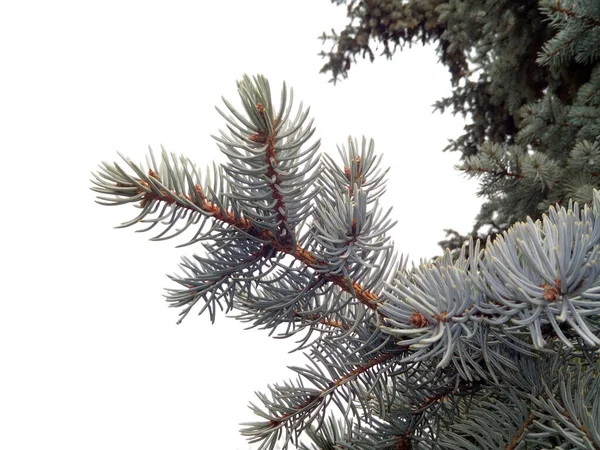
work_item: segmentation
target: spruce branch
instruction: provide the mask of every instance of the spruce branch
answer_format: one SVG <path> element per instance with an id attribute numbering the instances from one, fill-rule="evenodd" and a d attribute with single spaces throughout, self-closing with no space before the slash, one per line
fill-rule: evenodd
<path id="1" fill-rule="evenodd" d="M 593 190 L 593 208 L 570 201 L 566 207 L 551 207 L 543 217 L 516 224 L 484 245 L 472 238 L 455 259 L 448 251 L 441 257 L 408 270 L 405 259 L 397 256 L 387 233 L 395 224 L 377 202 L 385 190 L 385 172 L 380 170 L 372 141 L 348 139 L 347 147 L 340 147 L 342 164 L 317 154 L 318 144 L 308 143 L 314 132 L 306 110 L 300 108 L 293 118 L 286 92 L 276 115 L 267 80 L 260 76 L 237 83 L 245 115 L 225 100 L 227 128 L 215 139 L 229 162 L 202 174 L 187 158 L 163 153 L 159 162 L 150 151 L 146 167 L 124 158 L 129 170 L 104 162 L 92 181 L 100 203 L 112 205 L 135 203 L 142 212 L 122 226 L 143 222 L 152 228 L 162 223 L 166 228 L 153 239 L 169 239 L 191 229 L 195 234 L 185 245 L 201 243 L 206 256 L 183 257 L 180 274 L 171 277 L 181 288 L 167 290 L 167 301 L 182 309 L 180 322 L 196 305 L 214 321 L 218 309 L 237 312 L 239 319 L 272 331 L 285 326 L 279 338 L 305 331 L 298 348 L 308 349 L 310 365 L 292 368 L 298 379 L 269 387 L 269 395 L 257 394 L 262 405 L 251 406 L 262 421 L 248 424 L 242 433 L 265 449 L 273 449 L 278 442 L 299 444 L 302 433 L 325 433 L 351 448 L 419 445 L 423 448 L 496 448 L 501 444 L 509 448 L 548 440 L 597 446 L 597 421 L 585 417 L 599 387 L 585 397 L 568 397 L 570 377 L 543 376 L 563 363 L 572 371 L 584 360 L 597 367 L 600 336 L 600 192 Z M 495 165 L 507 174 L 518 173 L 546 188 L 552 188 L 552 162 L 514 145 L 507 154 L 495 143 L 479 155 L 481 167 Z M 595 144 L 580 145 L 572 158 L 575 167 L 582 158 L 595 158 Z M 329 417 L 332 406 L 346 418 L 342 429 Z M 493 430 L 494 439 L 486 441 L 483 430 Z"/>
<path id="2" fill-rule="evenodd" d="M 266 411 L 253 404 L 251 406 L 254 412 L 267 420 L 262 422 L 245 423 L 241 434 L 252 437 L 249 442 L 264 442 L 263 446 L 272 440 L 271 436 L 275 435 L 280 438 L 281 430 L 285 430 L 284 445 L 290 442 L 297 445 L 299 432 L 314 422 L 322 422 L 325 418 L 324 414 L 326 405 L 331 401 L 337 404 L 342 412 L 349 413 L 343 403 L 351 405 L 352 389 L 348 389 L 342 396 L 344 403 L 337 400 L 329 400 L 330 396 L 339 395 L 337 391 L 345 387 L 349 383 L 355 382 L 362 375 L 376 367 L 394 359 L 396 354 L 388 354 L 384 353 L 364 362 L 348 371 L 344 372 L 338 368 L 337 377 L 330 382 L 324 374 L 318 375 L 301 367 L 291 367 L 299 376 L 297 383 L 287 383 L 282 386 L 277 385 L 269 387 L 272 395 L 272 400 L 261 394 L 257 394 L 266 408 Z M 320 387 L 319 389 L 306 389 L 304 380 Z M 269 448 L 267 445 L 260 448 Z M 344 366 L 350 365 L 344 362 Z"/>
<path id="3" fill-rule="evenodd" d="M 178 235 L 191 226 L 200 213 L 203 217 L 209 217 L 226 227 L 231 227 L 226 243 L 232 244 L 232 239 L 247 238 L 267 246 L 274 252 L 289 255 L 304 265 L 323 273 L 321 278 L 356 296 L 357 300 L 372 309 L 376 308 L 377 296 L 349 277 L 330 273 L 326 270 L 328 266 L 326 260 L 305 249 L 299 245 L 281 241 L 276 231 L 268 228 L 257 228 L 256 223 L 240 213 L 237 205 L 230 209 L 225 209 L 226 202 L 231 198 L 237 200 L 237 197 L 229 197 L 226 190 L 220 197 L 213 194 L 214 201 L 206 197 L 204 190 L 196 181 L 200 175 L 193 177 L 179 165 L 172 165 L 166 152 L 162 150 L 162 170 L 155 167 L 144 174 L 143 166 L 124 158 L 128 166 L 132 168 L 136 175 L 129 175 L 116 164 L 112 165 L 104 163 L 99 174 L 94 174 L 96 187 L 91 188 L 100 193 L 98 202 L 102 204 L 121 204 L 138 201 L 142 212 L 135 218 L 120 226 L 130 226 L 139 222 L 150 222 L 151 226 L 141 231 L 147 231 L 162 222 L 168 224 L 167 229 L 153 239 L 167 239 Z M 199 237 L 202 227 L 187 245 L 202 240 L 214 238 L 219 234 L 227 234 L 227 228 L 214 228 L 210 234 Z M 185 214 L 189 214 L 189 218 L 185 226 L 173 234 L 165 236 Z M 164 171 L 174 180 L 187 180 L 187 185 L 171 183 L 165 185 L 161 180 L 161 175 Z M 147 218 L 157 211 L 160 203 L 169 208 L 167 213 L 164 208 L 157 218 Z M 263 258 L 268 254 L 271 258 L 273 254 L 264 250 L 260 253 Z M 181 306 L 189 302 L 175 301 L 175 306 Z M 182 156 L 181 161 L 186 165 L 192 164 Z M 184 265 L 189 269 L 191 264 L 188 259 Z M 177 161 L 177 156 L 171 155 L 171 161 Z M 209 192 L 213 193 L 219 191 L 213 187 Z M 150 158 L 155 161 L 152 152 Z M 196 170 L 191 173 L 200 174 Z"/>
<path id="4" fill-rule="evenodd" d="M 350 294 L 344 302 L 354 299 L 371 309 L 376 309 L 377 291 L 393 270 L 395 257 L 385 233 L 395 224 L 381 213 L 375 200 L 384 192 L 385 173 L 377 169 L 382 157 L 375 159 L 373 142 L 349 140 L 348 149 L 339 148 L 344 164 L 341 169 L 328 157 L 325 165 L 319 164 L 318 143 L 305 145 L 314 132 L 307 110 L 301 107 L 292 115 L 293 92 L 283 86 L 280 105 L 276 115 L 267 80 L 263 77 L 245 77 L 238 84 L 245 115 L 223 98 L 229 114 L 218 110 L 227 122 L 227 130 L 214 138 L 230 162 L 207 172 L 205 179 L 189 159 L 162 151 L 159 162 L 151 150 L 145 167 L 122 156 L 130 171 L 123 170 L 118 164 L 103 163 L 100 172 L 93 174 L 99 203 L 116 205 L 137 202 L 142 213 L 122 226 L 148 222 L 147 231 L 162 223 L 166 228 L 152 239 L 163 240 L 178 236 L 188 229 L 198 227 L 193 238 L 184 245 L 202 242 L 209 256 L 184 258 L 181 265 L 183 276 L 172 276 L 184 289 L 168 289 L 167 300 L 174 306 L 184 308 L 179 323 L 200 300 L 206 302 L 200 311 L 208 310 L 213 322 L 217 307 L 231 312 L 236 301 L 240 309 L 250 313 L 241 318 L 265 324 L 256 312 L 273 306 L 285 292 L 298 289 L 306 295 L 296 297 L 298 304 L 291 302 L 265 323 L 274 323 L 275 316 L 297 322 L 315 322 L 315 311 L 322 310 L 322 305 L 316 304 L 303 314 L 302 298 L 314 297 L 314 290 L 328 283 Z M 288 269 L 280 263 L 286 254 L 304 267 L 298 274 L 307 283 L 304 290 L 294 279 L 284 281 L 289 287 L 278 287 L 277 280 L 267 280 L 278 268 Z M 318 322 L 330 324 L 343 322 L 329 315 L 341 306 L 333 304 L 329 309 L 318 313 Z M 313 221 L 306 236 L 297 235 L 308 218 L 313 218 L 316 203 L 318 220 Z M 340 215 L 346 218 L 344 222 L 320 223 Z M 332 228 L 341 233 L 336 244 L 331 234 Z M 208 218 L 213 224 L 209 232 L 203 232 Z M 243 300 L 245 292 L 254 292 L 249 296 L 259 301 Z M 306 249 L 300 244 L 307 239 L 312 241 Z M 362 278 L 369 288 L 361 284 L 356 277 Z M 182 227 L 176 228 L 182 220 L 186 220 Z"/>
<path id="5" fill-rule="evenodd" d="M 582 0 L 576 2 L 546 1 L 542 2 L 541 10 L 548 18 L 551 27 L 558 30 L 557 34 L 544 45 L 537 61 L 541 65 L 549 65 L 557 67 L 566 60 L 573 58 L 580 63 L 591 62 L 598 58 L 600 54 L 597 49 L 600 44 L 600 10 L 594 0 Z"/>

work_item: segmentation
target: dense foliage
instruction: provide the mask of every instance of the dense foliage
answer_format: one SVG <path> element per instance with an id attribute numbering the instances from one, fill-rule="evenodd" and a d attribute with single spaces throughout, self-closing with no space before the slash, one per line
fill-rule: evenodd
<path id="1" fill-rule="evenodd" d="M 434 104 L 437 109 L 463 115 L 469 120 L 462 135 L 450 141 L 447 149 L 462 152 L 461 170 L 481 181 L 479 193 L 486 198 L 470 235 L 484 238 L 507 229 L 513 222 L 531 217 L 537 219 L 552 204 L 572 198 L 581 202 L 591 202 L 593 189 L 600 186 L 600 64 L 600 2 L 593 0 L 332 0 L 338 4 L 345 4 L 351 21 L 343 31 L 323 35 L 324 41 L 333 43 L 331 50 L 321 54 L 328 60 L 322 70 L 331 74 L 334 81 L 345 77 L 358 56 L 368 56 L 372 61 L 377 51 L 390 58 L 397 49 L 420 43 L 434 45 L 440 60 L 449 70 L 453 87 L 451 95 Z M 440 244 L 457 250 L 469 238 L 449 229 L 450 238 Z"/>

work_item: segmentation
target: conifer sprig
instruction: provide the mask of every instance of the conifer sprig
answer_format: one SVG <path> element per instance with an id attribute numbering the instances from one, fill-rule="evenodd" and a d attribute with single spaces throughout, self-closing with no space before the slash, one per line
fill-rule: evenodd
<path id="1" fill-rule="evenodd" d="M 389 211 L 383 213 L 377 200 L 385 192 L 385 171 L 381 171 L 372 142 L 351 140 L 341 151 L 343 165 L 317 153 L 318 143 L 308 143 L 314 132 L 306 110 L 300 108 L 292 119 L 290 96 L 284 93 L 276 115 L 267 80 L 261 75 L 238 82 L 244 114 L 228 103 L 227 128 L 215 139 L 230 161 L 202 175 L 189 159 L 161 152 L 160 165 L 151 151 L 145 168 L 124 158 L 129 170 L 104 162 L 93 180 L 99 203 L 113 205 L 136 203 L 142 212 L 122 226 L 147 223 L 145 230 L 165 226 L 154 239 L 169 239 L 189 230 L 195 234 L 184 245 L 201 244 L 205 255 L 182 258 L 182 274 L 170 278 L 181 287 L 168 289 L 167 300 L 181 310 L 181 321 L 193 308 L 207 312 L 214 323 L 218 310 L 234 311 L 239 319 L 283 337 L 297 336 L 310 361 L 305 367 L 291 367 L 297 379 L 269 387 L 269 394 L 257 394 L 261 404 L 251 408 L 263 420 L 247 424 L 242 433 L 265 450 L 300 443 L 304 433 L 320 445 L 352 449 L 417 445 L 421 448 L 511 448 L 543 442 L 575 442 L 583 448 L 600 447 L 600 418 L 589 418 L 589 411 L 598 411 L 599 383 L 590 383 L 584 395 L 574 394 L 572 379 L 589 380 L 598 368 L 600 340 L 600 194 L 594 190 L 594 208 L 571 201 L 567 207 L 551 207 L 541 220 L 518 223 L 482 248 L 480 242 L 471 239 L 454 259 L 448 251 L 436 260 L 408 270 L 405 258 L 398 258 L 387 234 L 394 224 Z M 490 148 L 490 158 L 500 170 L 527 173 L 516 150 L 514 158 L 503 158 L 499 149 Z M 546 186 L 551 178 L 541 171 L 536 175 L 533 162 L 529 177 Z M 332 407 L 344 416 L 342 423 L 331 419 Z M 486 441 L 484 429 L 496 434 Z"/>

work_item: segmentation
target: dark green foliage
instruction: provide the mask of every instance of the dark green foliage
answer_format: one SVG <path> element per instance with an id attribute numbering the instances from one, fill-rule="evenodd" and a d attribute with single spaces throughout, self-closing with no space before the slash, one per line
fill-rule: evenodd
<path id="1" fill-rule="evenodd" d="M 351 23 L 341 32 L 322 36 L 333 43 L 331 52 L 321 52 L 328 60 L 322 71 L 331 73 L 334 81 L 348 76 L 348 71 L 359 55 L 375 58 L 374 46 L 389 58 L 396 50 L 419 43 L 434 45 L 440 61 L 449 69 L 453 88 L 451 95 L 435 103 L 435 109 L 464 115 L 468 120 L 464 134 L 451 140 L 447 149 L 462 152 L 461 168 L 467 175 L 479 178 L 481 182 L 479 193 L 487 199 L 475 221 L 471 235 L 480 237 L 493 236 L 528 216 L 537 219 L 551 204 L 572 198 L 582 202 L 590 202 L 592 189 L 600 186 L 597 155 L 600 134 L 600 3 L 596 0 L 558 1 L 516 0 L 366 0 L 333 2 L 346 5 Z M 440 244 L 456 250 L 469 238 L 449 229 L 449 238 Z"/>

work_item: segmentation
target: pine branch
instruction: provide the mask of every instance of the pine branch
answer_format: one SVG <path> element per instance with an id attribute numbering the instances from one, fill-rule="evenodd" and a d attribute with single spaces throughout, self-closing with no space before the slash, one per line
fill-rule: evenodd
<path id="1" fill-rule="evenodd" d="M 242 434 L 250 437 L 249 443 L 263 442 L 260 448 L 270 448 L 280 437 L 283 429 L 285 429 L 284 446 L 289 442 L 297 444 L 299 433 L 314 421 L 319 422 L 323 421 L 322 411 L 327 403 L 329 397 L 335 394 L 337 390 L 352 382 L 368 371 L 380 365 L 395 359 L 396 355 L 392 353 L 386 354 L 385 353 L 364 362 L 333 380 L 327 381 L 324 375 L 318 376 L 304 369 L 296 367 L 291 368 L 299 374 L 298 385 L 289 384 L 269 387 L 273 399 L 269 400 L 264 394 L 257 394 L 267 410 L 263 410 L 251 403 L 251 407 L 258 416 L 265 418 L 265 422 L 244 423 L 245 429 L 242 430 Z M 304 387 L 303 378 L 317 385 L 321 389 L 310 389 Z"/>
<path id="2" fill-rule="evenodd" d="M 216 186 L 217 176 L 210 191 L 211 195 L 207 197 L 205 190 L 197 181 L 202 177 L 189 160 L 171 155 L 171 161 L 182 161 L 178 165 L 169 160 L 169 155 L 163 150 L 160 170 L 151 151 L 152 167 L 145 171 L 143 167 L 123 158 L 135 174 L 130 175 L 116 164 L 104 164 L 100 173 L 94 175 L 94 189 L 101 194 L 98 201 L 103 204 L 121 204 L 138 201 L 142 212 L 134 219 L 122 225 L 129 226 L 139 222 L 151 222 L 147 231 L 166 219 L 168 225 L 166 230 L 153 239 L 166 239 L 180 234 L 196 222 L 199 214 L 205 219 L 209 217 L 215 222 L 232 228 L 225 242 L 233 243 L 232 239 L 249 238 L 264 246 L 261 254 L 277 259 L 279 254 L 288 255 L 307 267 L 319 273 L 319 279 L 337 286 L 354 297 L 361 303 L 374 311 L 379 301 L 378 296 L 348 275 L 331 273 L 331 263 L 295 243 L 295 232 L 288 234 L 293 238 L 281 240 L 282 228 L 274 229 L 246 216 L 236 203 L 232 203 L 233 208 L 227 209 L 225 205 L 232 200 L 225 188 Z M 360 171 L 367 173 L 372 169 L 373 147 L 371 142 L 368 152 L 363 154 L 363 160 L 369 164 L 362 167 L 355 162 L 360 160 L 360 156 L 355 157 L 353 167 L 343 166 L 344 182 L 357 186 L 365 183 L 366 191 L 356 192 L 362 196 L 364 206 L 368 198 L 365 193 L 375 190 L 371 195 L 377 197 L 383 192 L 381 188 L 382 175 L 374 175 L 368 185 L 365 176 L 355 174 Z M 170 300 L 173 306 L 186 306 L 179 323 L 200 298 L 197 294 L 207 295 L 207 286 L 197 286 L 190 284 L 186 277 L 179 283 L 194 289 L 191 293 L 170 290 Z M 187 212 L 190 218 L 183 228 L 170 235 L 166 235 Z M 201 236 L 204 221 L 193 238 L 188 244 L 216 237 L 214 233 Z M 227 275 L 211 281 L 213 288 L 218 289 L 234 275 L 235 270 Z M 389 221 L 382 228 L 378 219 L 378 228 L 371 227 L 375 232 L 370 233 L 376 238 L 394 225 Z M 354 217 L 351 227 L 353 236 L 348 237 L 347 243 L 357 242 L 359 231 Z M 172 209 L 168 213 L 162 212 L 155 220 L 147 217 L 156 212 L 161 204 Z M 201 311 L 209 308 L 213 322 L 215 309 L 207 304 Z M 190 260 L 184 260 L 184 268 L 191 269 Z M 242 259 L 242 265 L 235 265 L 240 268 L 247 266 L 247 260 Z M 220 234 L 226 233 L 224 229 L 212 227 Z M 227 310 L 231 310 L 233 298 L 228 301 Z M 338 185 L 338 189 L 348 190 L 348 185 L 342 186 Z M 361 223 L 366 220 L 364 209 Z M 356 151 L 352 140 L 351 151 Z M 283 209 L 278 203 L 276 209 Z M 259 263 L 260 258 L 252 261 Z M 378 249 L 385 250 L 385 246 Z"/>
<path id="3" fill-rule="evenodd" d="M 245 78 L 238 84 L 245 115 L 224 101 L 232 116 L 224 115 L 229 133 L 222 132 L 216 140 L 230 162 L 207 173 L 205 179 L 189 160 L 162 152 L 160 168 L 151 151 L 146 168 L 125 159 L 130 171 L 105 163 L 92 181 L 100 203 L 114 205 L 137 203 L 142 212 L 123 227 L 143 222 L 167 227 L 154 239 L 168 239 L 192 228 L 196 232 L 188 244 L 201 242 L 207 255 L 182 258 L 183 275 L 170 277 L 183 288 L 168 290 L 167 300 L 181 309 L 182 320 L 198 303 L 214 322 L 217 309 L 240 312 L 239 319 L 272 331 L 285 325 L 284 338 L 306 330 L 298 348 L 309 348 L 310 366 L 292 368 L 298 376 L 297 381 L 269 387 L 270 395 L 257 394 L 263 405 L 251 407 L 264 421 L 248 424 L 243 433 L 270 450 L 280 441 L 298 444 L 301 434 L 311 426 L 314 434 L 322 430 L 331 405 L 345 416 L 344 437 L 331 421 L 328 436 L 343 441 L 347 448 L 367 449 L 383 445 L 409 446 L 417 443 L 425 448 L 511 448 L 546 441 L 575 443 L 584 449 L 600 444 L 600 426 L 586 408 L 597 411 L 600 385 L 591 383 L 595 369 L 571 377 L 589 381 L 590 389 L 577 397 L 569 377 L 584 361 L 596 368 L 600 338 L 600 192 L 593 191 L 593 209 L 571 201 L 567 207 L 552 207 L 540 220 L 518 223 L 482 247 L 471 239 L 455 259 L 449 254 L 407 271 L 403 257 L 399 262 L 386 234 L 395 223 L 379 208 L 378 199 L 385 190 L 385 171 L 380 171 L 372 142 L 349 140 L 347 148 L 341 148 L 342 166 L 326 156 L 318 165 L 317 144 L 307 145 L 313 130 L 302 107 L 292 120 L 286 93 L 282 94 L 282 105 L 275 115 L 266 78 Z M 554 163 L 542 154 L 530 154 L 515 146 L 505 152 L 495 143 L 478 155 L 480 167 L 496 166 L 508 173 L 521 174 L 547 188 L 553 184 Z M 577 146 L 571 165 L 596 155 L 595 144 Z M 566 373 L 555 375 L 564 364 Z M 202 231 L 210 218 L 211 229 Z M 312 330 L 320 334 L 311 340 Z"/>

